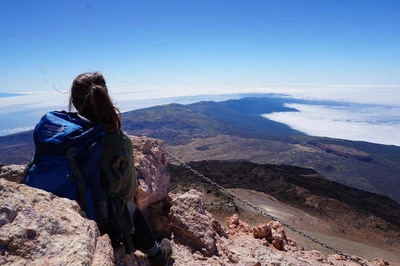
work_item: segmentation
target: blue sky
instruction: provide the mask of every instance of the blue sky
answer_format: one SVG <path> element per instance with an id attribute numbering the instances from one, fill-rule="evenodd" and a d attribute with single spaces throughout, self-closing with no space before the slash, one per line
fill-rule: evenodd
<path id="1" fill-rule="evenodd" d="M 160 85 L 213 84 L 241 84 L 245 86 L 266 85 L 273 83 L 400 84 L 400 4 L 399 0 L 365 1 L 310 0 L 278 1 L 229 0 L 183 1 L 105 1 L 59 0 L 25 1 L 0 1 L 0 32 L 1 36 L 0 91 L 52 90 L 54 86 L 68 88 L 73 78 L 82 71 L 102 70 L 111 84 L 117 86 L 146 86 L 153 89 Z"/>
<path id="2" fill-rule="evenodd" d="M 0 92 L 29 94 L 25 96 L 2 98 L 0 106 L 0 118 L 5 120 L 10 112 L 22 119 L 23 109 L 28 111 L 34 121 L 45 108 L 61 109 L 65 107 L 67 96 L 56 91 L 68 91 L 73 78 L 81 72 L 100 70 L 105 76 L 112 94 L 122 106 L 122 110 L 135 109 L 142 105 L 137 100 L 209 94 L 260 92 L 292 93 L 300 97 L 346 100 L 395 106 L 399 107 L 400 74 L 400 0 L 359 1 L 351 0 L 261 0 L 205 0 L 115 1 L 51 0 L 31 1 L 0 1 Z M 13 127 L 31 127 L 31 124 L 12 124 L 10 119 L 0 130 Z"/>

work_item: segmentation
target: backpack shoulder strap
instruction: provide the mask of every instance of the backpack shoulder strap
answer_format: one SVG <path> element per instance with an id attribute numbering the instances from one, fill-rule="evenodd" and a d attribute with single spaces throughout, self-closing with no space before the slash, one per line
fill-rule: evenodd
<path id="1" fill-rule="evenodd" d="M 81 207 L 86 214 L 88 214 L 88 204 L 85 191 L 86 191 L 85 184 L 83 177 L 80 172 L 79 167 L 75 159 L 75 155 L 77 150 L 77 148 L 73 148 L 69 149 L 66 155 L 67 155 L 68 163 L 71 172 L 72 172 L 73 176 L 68 178 L 72 178 L 77 184 L 79 197 L 79 202 L 81 203 Z"/>
<path id="2" fill-rule="evenodd" d="M 116 241 L 121 241 L 124 245 L 126 254 L 129 254 L 135 251 L 132 239 L 131 234 L 135 230 L 131 215 L 127 205 L 119 194 L 110 194 L 109 197 L 109 202 L 111 210 L 110 211 L 115 215 L 111 222 L 112 226 L 116 233 L 117 237 Z"/>

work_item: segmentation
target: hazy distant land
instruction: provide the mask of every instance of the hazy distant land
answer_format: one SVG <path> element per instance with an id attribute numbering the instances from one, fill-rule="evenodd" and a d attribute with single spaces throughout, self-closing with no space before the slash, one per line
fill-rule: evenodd
<path id="1" fill-rule="evenodd" d="M 213 101 L 217 102 L 248 97 L 270 97 L 281 103 L 283 107 L 288 107 L 287 109 L 273 110 L 260 114 L 269 119 L 286 124 L 295 129 L 311 136 L 328 137 L 400 146 L 400 106 L 375 103 L 365 104 L 342 100 L 328 100 L 314 99 L 314 100 L 292 97 L 285 94 L 269 93 L 252 93 L 238 94 L 228 94 L 166 97 L 146 99 L 142 99 L 131 94 L 124 94 L 116 95 L 118 105 L 123 112 L 172 103 L 185 104 L 190 104 L 201 101 Z M 2 93 L 0 109 L 0 136 L 24 131 L 32 129 L 43 114 L 48 111 L 66 109 L 68 95 L 53 91 L 52 98 L 45 102 L 46 98 L 41 94 L 30 95 Z"/>

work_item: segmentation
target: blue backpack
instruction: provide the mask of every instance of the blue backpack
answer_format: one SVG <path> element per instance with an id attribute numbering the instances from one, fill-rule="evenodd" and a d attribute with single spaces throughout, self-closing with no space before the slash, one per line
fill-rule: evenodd
<path id="1" fill-rule="evenodd" d="M 35 154 L 31 163 L 28 167 L 24 184 L 53 193 L 55 195 L 77 201 L 88 217 L 97 223 L 99 227 L 107 223 L 108 213 L 107 193 L 100 187 L 100 168 L 104 130 L 102 124 L 92 124 L 90 121 L 76 113 L 61 111 L 53 111 L 45 114 L 41 119 L 34 129 Z"/>
<path id="2" fill-rule="evenodd" d="M 45 114 L 35 128 L 33 133 L 35 146 L 35 153 L 31 163 L 27 165 L 24 182 L 26 185 L 50 192 L 57 196 L 76 200 L 88 217 L 96 222 L 99 228 L 105 228 L 111 239 L 114 247 L 123 242 L 126 254 L 133 253 L 134 247 L 130 233 L 133 227 L 133 222 L 127 206 L 119 194 L 108 195 L 100 186 L 100 169 L 104 135 L 104 127 L 100 124 L 94 124 L 85 118 L 76 113 L 61 111 L 53 111 Z"/>

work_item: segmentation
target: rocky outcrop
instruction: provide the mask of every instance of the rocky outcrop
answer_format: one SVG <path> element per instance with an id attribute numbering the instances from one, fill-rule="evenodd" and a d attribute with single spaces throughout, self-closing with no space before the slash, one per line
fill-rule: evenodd
<path id="1" fill-rule="evenodd" d="M 259 239 L 264 239 L 268 241 L 268 243 L 273 245 L 276 249 L 285 251 L 285 246 L 289 244 L 292 246 L 296 246 L 295 241 L 287 238 L 283 227 L 279 222 L 275 221 L 271 221 L 266 224 L 260 224 L 254 227 L 251 227 L 246 223 L 240 220 L 238 215 L 234 214 L 233 216 L 227 218 L 228 234 L 232 236 L 242 233 L 250 234 L 252 233 L 254 238 Z"/>
<path id="2" fill-rule="evenodd" d="M 145 210 L 150 222 L 160 221 L 154 229 L 157 236 L 168 236 L 172 241 L 174 251 L 170 265 L 302 265 L 359 265 L 345 257 L 325 256 L 318 251 L 297 248 L 295 242 L 287 238 L 283 228 L 279 223 L 273 222 L 250 227 L 236 215 L 227 218 L 227 229 L 209 213 L 205 209 L 204 196 L 193 189 L 181 195 L 168 194 L 165 188 L 169 187 L 168 173 L 164 171 L 165 161 L 163 153 L 157 148 L 152 147 L 147 138 L 133 138 L 135 147 L 135 164 L 137 168 L 140 185 L 136 198 Z M 0 178 L 0 265 L 147 265 L 145 256 L 140 251 L 126 255 L 123 248 L 112 249 L 109 238 L 105 235 L 101 236 L 94 222 L 87 219 L 76 202 L 57 197 L 49 193 Z M 1 169 L 2 176 L 12 176 L 16 182 L 20 173 L 14 169 L 24 169 L 24 166 L 3 167 Z M 377 265 L 383 260 L 377 260 L 367 265 Z M 145 197 L 141 202 L 140 195 Z"/>
<path id="3" fill-rule="evenodd" d="M 135 199 L 136 204 L 142 209 L 146 209 L 151 204 L 165 199 L 169 191 L 170 177 L 166 167 L 166 160 L 164 152 L 158 147 L 164 148 L 164 144 L 162 141 L 153 139 L 150 140 L 145 137 L 130 136 L 133 143 L 135 157 L 134 155 L 135 166 L 137 174 L 139 187 L 136 194 Z M 157 146 L 151 144 L 154 142 Z"/>
<path id="4" fill-rule="evenodd" d="M 216 241 L 218 235 L 213 227 L 213 218 L 204 208 L 204 198 L 202 194 L 194 190 L 192 190 L 182 195 L 174 198 L 171 203 L 171 208 L 169 213 L 169 217 L 172 224 L 172 229 L 174 233 L 174 236 L 179 242 L 191 245 L 194 251 L 198 250 L 199 251 L 206 256 L 218 255 Z M 220 233 L 225 234 L 218 222 L 215 222 L 218 228 Z"/>
<path id="5" fill-rule="evenodd" d="M 22 180 L 23 175 L 25 167 L 24 165 L 8 165 L 0 164 L 0 178 L 1 178 L 18 183 Z"/>
<path id="6" fill-rule="evenodd" d="M 357 150 L 352 148 L 339 145 L 330 144 L 326 144 L 315 141 L 308 141 L 307 143 L 314 146 L 318 147 L 320 149 L 325 151 L 325 152 L 334 154 L 341 157 L 356 159 L 362 161 L 366 162 L 370 162 L 374 160 L 373 159 L 368 153 Z"/>
<path id="7" fill-rule="evenodd" d="M 95 222 L 87 219 L 76 202 L 55 196 L 50 193 L 0 179 L 0 189 L 1 193 L 0 200 L 0 265 L 110 265 L 114 265 L 114 257 L 109 238 L 105 236 L 101 236 Z"/>

